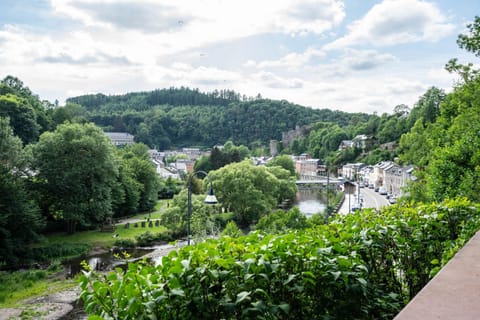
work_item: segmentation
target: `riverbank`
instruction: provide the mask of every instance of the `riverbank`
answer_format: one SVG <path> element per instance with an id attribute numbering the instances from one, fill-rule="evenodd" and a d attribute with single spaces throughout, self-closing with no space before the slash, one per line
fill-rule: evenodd
<path id="1" fill-rule="evenodd" d="M 80 288 L 76 286 L 72 288 L 58 292 L 26 300 L 19 307 L 0 309 L 0 320 L 21 319 L 28 319 L 57 320 L 64 319 L 74 308 L 78 302 L 80 295 Z"/>

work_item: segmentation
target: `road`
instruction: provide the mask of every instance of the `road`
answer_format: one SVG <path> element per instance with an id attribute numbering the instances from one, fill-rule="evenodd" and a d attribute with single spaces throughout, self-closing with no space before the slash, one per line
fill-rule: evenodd
<path id="1" fill-rule="evenodd" d="M 384 206 L 388 206 L 389 205 L 388 201 L 384 195 L 381 195 L 372 189 L 364 188 L 360 188 L 360 194 L 363 201 L 363 208 L 374 208 L 378 209 Z M 349 200 L 349 196 L 347 193 L 345 196 L 345 200 L 341 207 L 339 211 L 340 214 L 346 214 L 350 212 L 354 202 L 354 195 L 350 195 L 350 203 Z M 350 210 L 348 209 L 350 204 Z"/>

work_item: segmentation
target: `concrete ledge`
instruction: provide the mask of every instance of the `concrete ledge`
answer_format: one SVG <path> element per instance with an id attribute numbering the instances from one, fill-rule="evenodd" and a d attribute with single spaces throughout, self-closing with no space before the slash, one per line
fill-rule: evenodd
<path id="1" fill-rule="evenodd" d="M 480 319 L 480 230 L 472 238 L 440 271 L 410 302 L 394 319 L 397 320 L 449 320 L 453 319 L 458 320 L 476 320 Z"/>

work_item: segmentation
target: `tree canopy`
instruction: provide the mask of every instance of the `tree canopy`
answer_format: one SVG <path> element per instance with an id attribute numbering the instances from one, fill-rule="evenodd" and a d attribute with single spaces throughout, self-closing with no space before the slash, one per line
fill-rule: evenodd
<path id="1" fill-rule="evenodd" d="M 279 167 L 254 166 L 250 160 L 245 160 L 238 163 L 232 163 L 220 169 L 209 172 L 215 189 L 215 193 L 220 203 L 235 214 L 235 218 L 238 224 L 245 227 L 257 221 L 263 215 L 272 211 L 272 209 L 276 208 L 280 201 L 286 199 L 292 199 L 295 195 L 296 190 L 295 179 L 291 176 L 289 171 Z"/>
<path id="2" fill-rule="evenodd" d="M 34 166 L 38 173 L 37 177 L 41 186 L 45 200 L 48 205 L 48 210 L 54 217 L 67 222 L 67 231 L 71 233 L 75 232 L 77 224 L 86 227 L 98 225 L 112 215 L 112 190 L 118 174 L 118 165 L 114 156 L 113 146 L 101 130 L 93 124 L 62 124 L 55 131 L 42 134 L 38 143 L 33 146 Z"/>
<path id="3" fill-rule="evenodd" d="M 0 117 L 0 268 L 7 266 L 12 267 L 17 265 L 19 257 L 24 256 L 28 245 L 37 240 L 44 226 L 44 219 L 42 219 L 39 209 L 35 202 L 31 200 L 25 185 L 26 176 L 27 172 L 26 159 L 20 138 L 14 136 L 12 128 L 9 125 L 8 119 Z"/>

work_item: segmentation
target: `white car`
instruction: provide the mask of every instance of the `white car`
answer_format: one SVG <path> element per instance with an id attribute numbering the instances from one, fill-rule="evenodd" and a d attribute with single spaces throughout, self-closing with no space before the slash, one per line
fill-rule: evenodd
<path id="1" fill-rule="evenodd" d="M 384 187 L 380 187 L 379 190 L 379 194 L 382 195 L 387 195 L 387 189 Z"/>

